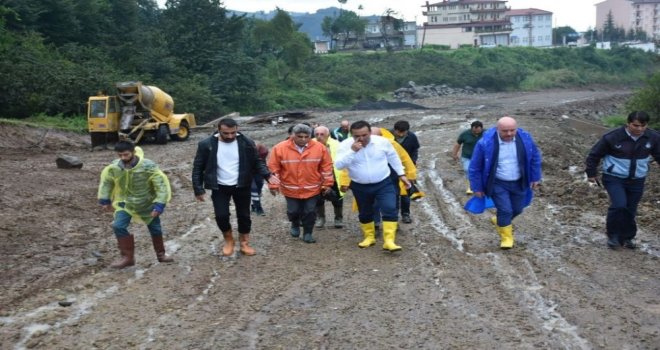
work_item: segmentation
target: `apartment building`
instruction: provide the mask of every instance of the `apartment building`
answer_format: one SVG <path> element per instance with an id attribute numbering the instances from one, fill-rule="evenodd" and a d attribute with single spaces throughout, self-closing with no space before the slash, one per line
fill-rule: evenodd
<path id="1" fill-rule="evenodd" d="M 362 41 L 362 46 L 369 49 L 376 48 L 383 48 L 388 46 L 394 48 L 413 48 L 417 46 L 416 35 L 417 26 L 415 21 L 405 21 L 388 16 L 370 18 L 366 26 L 364 38 Z"/>
<path id="2" fill-rule="evenodd" d="M 495 0 L 445 0 L 437 3 L 430 3 L 426 0 L 424 15 L 427 20 L 418 31 L 418 42 L 422 45 L 447 45 L 454 49 L 462 45 L 486 46 L 501 45 L 510 45 L 511 23 L 506 17 L 506 12 L 511 9 L 506 7 L 507 1 Z"/>
<path id="3" fill-rule="evenodd" d="M 648 35 L 656 40 L 660 40 L 660 0 L 633 0 L 632 3 L 633 10 L 632 25 L 635 28 L 639 28 L 645 31 Z"/>
<path id="4" fill-rule="evenodd" d="M 533 8 L 527 9 L 514 9 L 506 12 L 506 17 L 511 22 L 512 30 L 510 37 L 510 46 L 518 46 L 547 47 L 552 46 L 552 12 Z"/>
<path id="5" fill-rule="evenodd" d="M 624 28 L 627 32 L 631 29 L 641 29 L 656 40 L 660 40 L 660 0 L 607 0 L 596 4 L 596 29 L 602 30 L 607 20 L 608 15 L 611 11 L 615 26 Z"/>

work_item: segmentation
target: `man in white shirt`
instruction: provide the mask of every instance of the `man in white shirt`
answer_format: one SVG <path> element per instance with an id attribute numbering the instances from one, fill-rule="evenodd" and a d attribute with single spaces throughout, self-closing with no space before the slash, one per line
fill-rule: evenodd
<path id="1" fill-rule="evenodd" d="M 359 213 L 359 219 L 364 239 L 357 245 L 361 248 L 365 248 L 375 245 L 374 204 L 377 200 L 380 205 L 383 223 L 383 249 L 390 251 L 397 251 L 402 249 L 395 242 L 398 220 L 398 211 L 396 205 L 398 196 L 390 178 L 390 167 L 409 188 L 411 184 L 405 175 L 403 166 L 394 148 L 388 139 L 375 135 L 371 135 L 371 125 L 365 121 L 357 121 L 350 126 L 351 138 L 345 140 L 340 145 L 335 165 L 337 169 L 348 169 L 351 182 L 350 188 L 357 202 Z M 345 185 L 341 190 L 345 192 L 349 189 Z"/>
<path id="2" fill-rule="evenodd" d="M 222 252 L 223 257 L 233 255 L 235 243 L 230 222 L 230 214 L 229 210 L 230 200 L 233 199 L 236 210 L 241 253 L 248 256 L 255 255 L 255 250 L 249 246 L 249 236 L 251 229 L 250 207 L 251 201 L 251 184 L 254 176 L 261 176 L 265 179 L 269 179 L 270 173 L 264 162 L 259 156 L 254 142 L 243 134 L 239 133 L 236 121 L 230 118 L 220 120 L 217 133 L 199 142 L 193 165 L 192 180 L 195 195 L 198 201 L 204 201 L 205 189 L 211 189 L 216 222 L 223 235 L 225 242 Z"/>

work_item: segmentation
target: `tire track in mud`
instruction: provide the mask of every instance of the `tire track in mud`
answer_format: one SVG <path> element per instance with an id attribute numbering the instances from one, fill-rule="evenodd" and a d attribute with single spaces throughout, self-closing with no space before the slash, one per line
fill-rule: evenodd
<path id="1" fill-rule="evenodd" d="M 516 257 L 506 258 L 504 254 L 474 251 L 463 246 L 466 233 L 472 233 L 468 239 L 483 235 L 465 212 L 461 205 L 452 192 L 445 188 L 443 179 L 436 169 L 437 165 L 436 159 L 442 156 L 438 153 L 433 153 L 427 156 L 430 160 L 423 163 L 420 170 L 423 188 L 428 191 L 427 197 L 422 204 L 422 209 L 430 222 L 424 226 L 429 226 L 447 240 L 451 242 L 453 248 L 471 258 L 487 262 L 497 278 L 492 281 L 498 284 L 498 288 L 515 297 L 517 301 L 517 307 L 523 307 L 531 314 L 535 324 L 534 328 L 542 331 L 553 340 L 553 344 L 572 349 L 590 349 L 590 343 L 578 334 L 576 326 L 569 323 L 557 310 L 557 305 L 539 292 L 543 288 L 528 259 L 523 257 L 521 261 L 511 264 L 509 260 Z M 425 244 L 420 244 L 420 249 L 425 251 Z M 434 203 L 429 203 L 430 198 L 435 199 Z M 428 257 L 434 252 L 425 252 Z M 520 324 L 521 328 L 525 328 L 525 324 Z M 491 246 L 496 239 L 491 239 Z"/>

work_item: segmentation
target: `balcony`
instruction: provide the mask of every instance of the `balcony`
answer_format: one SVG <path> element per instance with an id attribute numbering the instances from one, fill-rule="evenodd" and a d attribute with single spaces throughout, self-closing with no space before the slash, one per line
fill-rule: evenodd
<path id="1" fill-rule="evenodd" d="M 497 33 L 502 33 L 511 32 L 514 30 L 509 26 L 498 26 L 494 27 L 475 27 L 473 31 L 477 34 L 482 34 L 486 33 L 490 34 Z"/>

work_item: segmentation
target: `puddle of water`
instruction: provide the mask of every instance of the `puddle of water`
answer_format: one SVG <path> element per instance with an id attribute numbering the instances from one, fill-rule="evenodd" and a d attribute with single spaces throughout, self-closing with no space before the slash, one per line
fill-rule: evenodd
<path id="1" fill-rule="evenodd" d="M 56 322 L 52 325 L 37 323 L 30 323 L 29 319 L 35 318 L 40 316 L 44 313 L 60 307 L 57 302 L 51 303 L 28 312 L 22 315 L 12 317 L 12 323 L 17 322 L 29 325 L 23 327 L 24 336 L 14 347 L 15 350 L 24 350 L 26 344 L 35 334 L 52 330 L 57 330 L 63 326 L 77 322 L 83 316 L 91 312 L 92 308 L 97 305 L 99 300 L 106 298 L 116 293 L 119 289 L 118 285 L 113 285 L 105 290 L 96 292 L 92 295 L 87 296 L 83 296 L 77 299 L 73 298 L 68 299 L 75 301 L 71 307 L 69 307 L 70 312 L 68 316 L 60 321 Z"/>

